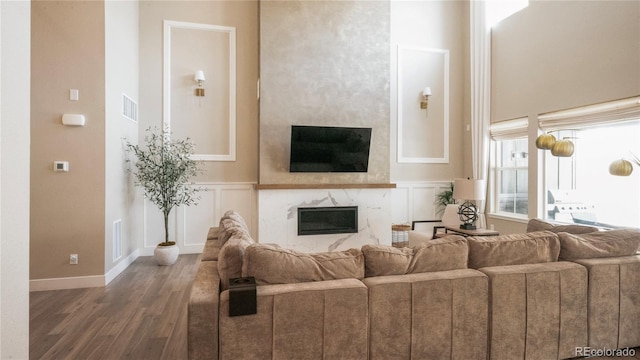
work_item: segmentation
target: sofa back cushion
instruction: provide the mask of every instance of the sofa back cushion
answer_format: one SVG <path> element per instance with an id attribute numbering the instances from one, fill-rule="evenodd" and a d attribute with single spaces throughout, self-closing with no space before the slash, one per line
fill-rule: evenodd
<path id="1" fill-rule="evenodd" d="M 221 282 L 222 289 L 228 289 L 229 279 L 243 276 L 242 275 L 242 270 L 244 253 L 248 246 L 255 243 L 248 233 L 242 231 L 238 231 L 229 238 L 220 249 L 218 256 L 218 270 Z"/>
<path id="2" fill-rule="evenodd" d="M 546 221 L 539 219 L 530 219 L 528 223 L 526 232 L 529 233 L 530 232 L 543 231 L 547 230 L 556 233 L 565 232 L 573 234 L 582 234 L 587 233 L 598 232 L 599 230 L 597 227 L 585 225 L 576 224 L 560 225 L 556 225 Z"/>
<path id="3" fill-rule="evenodd" d="M 561 245 L 560 259 L 569 261 L 581 259 L 601 258 L 627 256 L 634 255 L 639 251 L 640 243 L 640 231 L 632 229 L 618 229 L 578 235 L 566 233 L 558 233 Z"/>
<path id="4" fill-rule="evenodd" d="M 282 248 L 274 244 L 254 244 L 246 248 L 244 256 L 242 275 L 246 277 L 250 276 L 255 277 L 257 285 L 296 283 L 351 278 L 360 279 L 364 278 L 364 258 L 361 249 L 351 249 L 343 251 L 318 253 L 304 253 Z"/>
<path id="5" fill-rule="evenodd" d="M 440 239 L 432 240 L 413 248 L 398 248 L 382 245 L 365 245 L 361 248 L 365 258 L 365 273 L 366 277 L 420 273 L 463 269 L 467 268 L 468 249 L 467 240 L 463 236 L 452 235 Z"/>
<path id="6" fill-rule="evenodd" d="M 558 237 L 555 233 L 548 231 L 540 231 L 523 234 L 513 234 L 490 237 L 467 237 L 469 245 L 469 267 L 476 269 L 493 266 L 515 265 L 554 262 L 558 260 L 560 249 L 560 245 Z"/>

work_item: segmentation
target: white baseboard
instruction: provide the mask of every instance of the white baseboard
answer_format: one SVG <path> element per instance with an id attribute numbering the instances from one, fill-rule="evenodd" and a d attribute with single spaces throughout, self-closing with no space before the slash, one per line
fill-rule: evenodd
<path id="1" fill-rule="evenodd" d="M 41 291 L 69 289 L 95 287 L 101 287 L 105 286 L 105 275 L 96 275 L 94 276 L 70 277 L 60 278 L 38 279 L 30 280 L 30 292 Z"/>
<path id="2" fill-rule="evenodd" d="M 119 263 L 112 269 L 104 275 L 74 277 L 56 278 L 40 279 L 30 280 L 30 292 L 81 288 L 98 287 L 104 287 L 114 279 L 139 257 L 139 250 L 136 250 Z"/>
<path id="3" fill-rule="evenodd" d="M 138 258 L 140 253 L 138 249 L 137 249 L 129 255 L 123 260 L 119 262 L 116 266 L 105 274 L 105 285 L 107 285 L 113 280 L 121 273 Z"/>

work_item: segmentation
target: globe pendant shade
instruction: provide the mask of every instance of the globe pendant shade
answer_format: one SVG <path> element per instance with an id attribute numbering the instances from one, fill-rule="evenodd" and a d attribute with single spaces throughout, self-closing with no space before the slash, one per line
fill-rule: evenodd
<path id="1" fill-rule="evenodd" d="M 628 176 L 632 173 L 633 169 L 631 162 L 628 161 L 623 159 L 621 159 L 612 162 L 609 167 L 609 170 L 610 174 L 617 176 Z"/>
<path id="2" fill-rule="evenodd" d="M 550 134 L 541 134 L 536 140 L 536 146 L 538 149 L 542 149 L 547 150 L 552 149 L 552 148 L 556 142 L 556 139 L 554 135 Z"/>
<path id="3" fill-rule="evenodd" d="M 569 157 L 573 155 L 574 151 L 574 144 L 569 140 L 563 139 L 555 142 L 555 143 L 551 149 L 552 156 L 553 155 L 559 157 Z"/>

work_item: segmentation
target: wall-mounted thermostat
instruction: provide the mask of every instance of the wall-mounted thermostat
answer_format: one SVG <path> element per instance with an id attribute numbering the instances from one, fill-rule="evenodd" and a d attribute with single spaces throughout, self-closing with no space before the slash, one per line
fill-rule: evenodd
<path id="1" fill-rule="evenodd" d="M 68 172 L 69 170 L 69 162 L 67 161 L 54 161 L 54 171 L 57 172 Z"/>

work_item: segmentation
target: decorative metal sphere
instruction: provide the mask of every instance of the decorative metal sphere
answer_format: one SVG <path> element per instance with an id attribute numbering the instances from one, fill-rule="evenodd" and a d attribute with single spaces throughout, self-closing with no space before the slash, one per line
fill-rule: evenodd
<path id="1" fill-rule="evenodd" d="M 465 223 L 471 224 L 477 220 L 478 218 L 478 213 L 477 209 L 475 205 L 469 202 L 466 202 L 461 205 L 460 205 L 458 213 L 459 215 L 460 220 L 464 222 Z"/>

